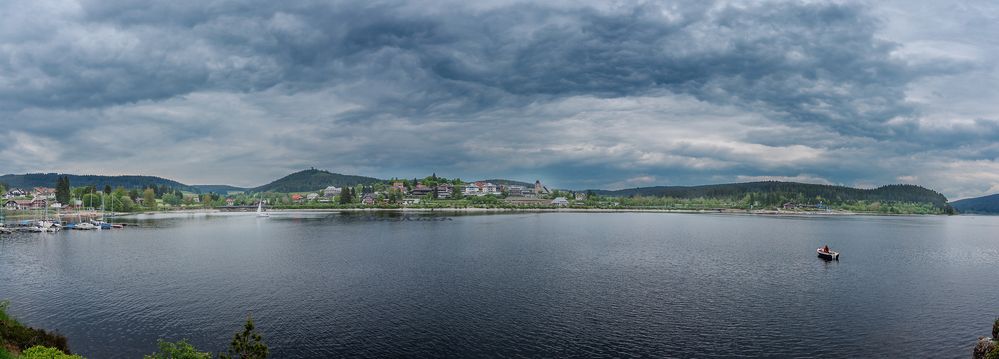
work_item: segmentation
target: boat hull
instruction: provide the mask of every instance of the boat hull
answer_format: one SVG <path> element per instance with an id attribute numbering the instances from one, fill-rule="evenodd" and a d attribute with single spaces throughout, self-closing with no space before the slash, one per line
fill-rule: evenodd
<path id="1" fill-rule="evenodd" d="M 837 252 L 831 251 L 827 252 L 823 251 L 820 247 L 820 249 L 817 249 L 817 256 L 820 258 L 828 260 L 838 260 L 839 258 L 839 253 Z"/>

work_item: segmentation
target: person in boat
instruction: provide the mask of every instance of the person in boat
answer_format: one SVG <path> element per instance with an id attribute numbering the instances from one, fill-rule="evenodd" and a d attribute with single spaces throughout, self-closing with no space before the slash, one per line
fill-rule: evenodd
<path id="1" fill-rule="evenodd" d="M 828 245 L 824 245 L 823 250 L 823 252 L 828 253 L 830 253 L 830 249 L 829 249 Z"/>

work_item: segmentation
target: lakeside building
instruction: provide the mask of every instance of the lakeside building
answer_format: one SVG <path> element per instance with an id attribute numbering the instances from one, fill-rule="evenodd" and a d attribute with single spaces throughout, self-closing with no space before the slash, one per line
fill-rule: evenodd
<path id="1" fill-rule="evenodd" d="M 453 193 L 453 186 L 450 185 L 445 183 L 437 186 L 437 197 L 442 199 L 446 199 L 451 197 Z"/>
<path id="2" fill-rule="evenodd" d="M 292 201 L 297 203 L 301 203 L 304 197 L 299 194 L 292 194 L 290 197 Z"/>
<path id="3" fill-rule="evenodd" d="M 367 193 L 363 195 L 361 199 L 361 203 L 364 205 L 374 205 L 375 203 L 375 195 L 372 193 Z"/>
<path id="4" fill-rule="evenodd" d="M 310 201 L 314 201 L 318 199 L 319 198 L 319 194 L 317 193 L 309 193 L 306 197 L 307 200 Z"/>
<path id="5" fill-rule="evenodd" d="M 568 206 L 569 204 L 568 200 L 564 197 L 558 197 L 551 201 L 551 205 L 556 206 L 565 207 L 563 206 Z"/>
<path id="6" fill-rule="evenodd" d="M 410 191 L 410 195 L 415 196 L 424 196 L 433 192 L 433 189 L 422 184 L 418 184 Z"/>
<path id="7" fill-rule="evenodd" d="M 7 199 L 22 197 L 28 196 L 28 192 L 22 189 L 18 188 L 12 188 L 3 196 Z"/>
<path id="8" fill-rule="evenodd" d="M 587 198 L 586 193 L 578 192 L 574 195 L 576 201 L 585 201 Z"/>
<path id="9" fill-rule="evenodd" d="M 492 183 L 479 181 L 481 182 L 478 182 L 466 184 L 462 191 L 464 195 L 473 196 L 500 195 L 501 193 L 496 185 Z"/>
<path id="10" fill-rule="evenodd" d="M 392 183 L 392 188 L 397 190 L 401 192 L 402 193 L 407 193 L 406 188 L 403 182 L 397 181 Z"/>
<path id="11" fill-rule="evenodd" d="M 233 206 L 235 203 L 235 198 L 233 198 L 229 197 L 231 198 L 226 198 L 226 200 L 225 201 L 227 206 Z"/>
<path id="12" fill-rule="evenodd" d="M 524 186 L 516 185 L 508 185 L 510 186 L 506 186 L 503 190 L 507 192 L 508 196 L 518 197 L 523 196 L 528 193 L 526 193 L 526 189 Z"/>
<path id="13" fill-rule="evenodd" d="M 340 195 L 342 191 L 342 188 L 339 188 L 335 186 L 327 186 L 323 191 L 323 196 L 326 197 L 334 197 Z"/>

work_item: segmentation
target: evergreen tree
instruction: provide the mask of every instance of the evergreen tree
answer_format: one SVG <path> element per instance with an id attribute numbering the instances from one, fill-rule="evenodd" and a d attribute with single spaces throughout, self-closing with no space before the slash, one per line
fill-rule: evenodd
<path id="1" fill-rule="evenodd" d="M 63 176 L 57 180 L 56 189 L 56 200 L 60 203 L 67 204 L 71 201 L 70 185 L 69 180 L 67 176 Z"/>
<path id="2" fill-rule="evenodd" d="M 219 359 L 263 359 L 267 357 L 269 353 L 267 345 L 263 342 L 262 335 L 256 330 L 251 316 L 248 315 L 244 330 L 235 334 L 226 353 L 219 353 Z"/>
<path id="3" fill-rule="evenodd" d="M 112 187 L 108 184 L 106 184 L 104 188 L 104 193 L 106 194 L 110 194 L 112 191 Z"/>

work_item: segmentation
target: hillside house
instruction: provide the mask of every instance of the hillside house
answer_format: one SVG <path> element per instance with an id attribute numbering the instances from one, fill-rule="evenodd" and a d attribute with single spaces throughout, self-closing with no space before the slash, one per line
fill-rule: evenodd
<path id="1" fill-rule="evenodd" d="M 433 192 L 433 189 L 422 184 L 418 184 L 411 190 L 410 194 L 413 196 L 424 196 Z"/>
<path id="2" fill-rule="evenodd" d="M 442 184 L 437 186 L 437 197 L 440 198 L 444 199 L 449 198 L 452 196 L 453 192 L 453 188 L 454 187 L 449 184 Z"/>
<path id="3" fill-rule="evenodd" d="M 339 188 L 335 186 L 327 186 L 323 191 L 323 196 L 326 197 L 331 198 L 340 195 L 342 191 L 342 188 Z"/>
<path id="4" fill-rule="evenodd" d="M 505 186 L 505 191 L 507 192 L 509 196 L 517 197 L 524 196 L 525 194 L 526 189 L 524 186 L 516 185 Z"/>

